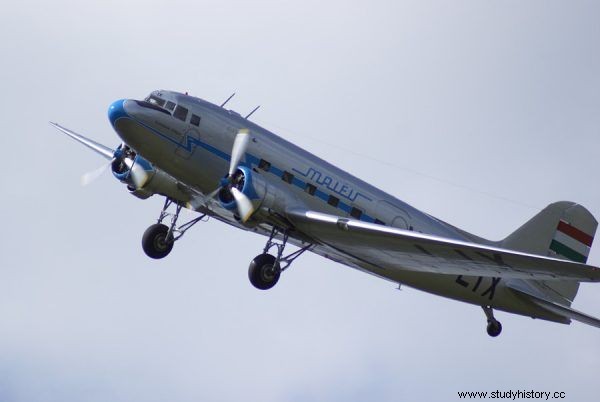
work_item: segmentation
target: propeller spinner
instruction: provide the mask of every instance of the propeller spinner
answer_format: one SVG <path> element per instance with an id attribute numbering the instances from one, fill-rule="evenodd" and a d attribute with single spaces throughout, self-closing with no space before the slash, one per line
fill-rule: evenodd
<path id="1" fill-rule="evenodd" d="M 208 198 L 211 199 L 220 193 L 223 198 L 230 198 L 235 202 L 237 211 L 241 221 L 245 223 L 250 217 L 254 211 L 254 207 L 251 201 L 238 187 L 241 184 L 243 184 L 243 175 L 237 175 L 240 162 L 246 151 L 249 143 L 250 137 L 248 129 L 240 129 L 235 138 L 232 149 L 229 169 L 227 174 L 221 181 L 219 187 L 209 194 Z"/>

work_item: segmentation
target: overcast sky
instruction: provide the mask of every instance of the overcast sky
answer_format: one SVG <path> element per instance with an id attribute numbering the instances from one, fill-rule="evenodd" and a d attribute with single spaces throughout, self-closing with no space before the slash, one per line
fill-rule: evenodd
<path id="1" fill-rule="evenodd" d="M 559 200 L 578 201 L 600 217 L 600 140 L 600 3 L 592 1 L 413 1 L 115 1 L 91 2 L 53 0 L 3 3 L 0 21 L 2 147 L 5 172 L 0 177 L 4 229 L 0 238 L 0 402 L 303 401 L 455 401 L 458 391 L 524 390 L 565 391 L 569 402 L 596 400 L 600 360 L 600 330 L 576 322 L 569 327 L 498 312 L 505 331 L 495 340 L 485 334 L 485 318 L 481 308 L 406 289 L 309 254 L 299 258 L 271 292 L 256 291 L 247 280 L 247 263 L 261 251 L 266 239 L 210 221 L 189 231 L 166 260 L 150 261 L 140 248 L 141 234 L 159 215 L 162 199 L 137 200 L 108 173 L 88 188 L 79 186 L 80 175 L 102 164 L 102 159 L 51 128 L 47 121 L 55 121 L 114 148 L 119 142 L 105 114 L 110 103 L 119 98 L 141 98 L 158 88 L 185 91 L 218 104 L 237 91 L 229 106 L 243 114 L 262 104 L 253 121 L 429 213 L 486 238 L 501 239 L 549 203 Z M 600 317 L 600 285 L 583 285 L 573 307 Z M 589 262 L 600 266 L 600 246 L 595 245 Z"/>

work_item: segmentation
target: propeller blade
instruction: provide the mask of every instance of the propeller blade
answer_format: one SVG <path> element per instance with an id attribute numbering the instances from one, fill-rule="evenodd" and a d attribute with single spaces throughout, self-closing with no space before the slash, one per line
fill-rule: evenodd
<path id="1" fill-rule="evenodd" d="M 86 173 L 82 175 L 81 180 L 81 184 L 82 186 L 86 186 L 88 185 L 97 179 L 106 171 L 108 167 L 112 164 L 113 160 L 111 160 L 108 164 L 104 164 L 98 168 Z"/>
<path id="2" fill-rule="evenodd" d="M 214 191 L 198 200 L 201 204 L 202 205 L 207 208 L 210 209 L 209 203 L 216 197 L 219 192 L 224 187 L 220 186 L 214 190 Z M 195 204 L 191 204 L 194 205 L 194 209 L 196 209 L 196 208 Z"/>
<path id="3" fill-rule="evenodd" d="M 187 206 L 189 208 L 195 211 L 196 211 L 201 207 L 209 208 L 207 206 L 208 200 L 203 197 L 199 196 L 194 196 L 188 201 Z"/>
<path id="4" fill-rule="evenodd" d="M 230 164 L 229 171 L 229 175 L 230 177 L 234 174 L 238 167 L 240 161 L 246 151 L 250 137 L 248 129 L 240 129 L 237 134 L 233 145 Z"/>
<path id="5" fill-rule="evenodd" d="M 216 188 L 216 189 L 206 196 L 206 199 L 209 200 L 210 200 L 216 197 L 219 192 L 223 188 L 220 186 Z"/>
<path id="6" fill-rule="evenodd" d="M 245 223 L 250 217 L 254 211 L 254 208 L 251 201 L 247 196 L 237 189 L 238 188 L 232 187 L 231 192 L 236 202 L 238 211 L 241 221 Z"/>
<path id="7" fill-rule="evenodd" d="M 140 165 L 136 163 L 138 158 L 134 158 L 131 163 L 129 175 L 130 178 L 136 188 L 142 188 L 146 183 L 149 177 L 147 173 Z"/>

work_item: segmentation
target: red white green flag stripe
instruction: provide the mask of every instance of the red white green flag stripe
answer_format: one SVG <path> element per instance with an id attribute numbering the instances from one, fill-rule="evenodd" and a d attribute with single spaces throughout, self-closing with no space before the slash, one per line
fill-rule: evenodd
<path id="1" fill-rule="evenodd" d="M 550 245 L 550 249 L 560 255 L 573 261 L 585 263 L 587 260 L 593 240 L 593 237 L 571 225 L 561 220 L 558 225 L 553 239 Z"/>

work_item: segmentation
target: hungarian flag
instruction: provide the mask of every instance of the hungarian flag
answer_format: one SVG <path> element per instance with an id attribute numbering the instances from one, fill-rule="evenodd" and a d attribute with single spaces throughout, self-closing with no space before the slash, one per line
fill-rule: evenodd
<path id="1" fill-rule="evenodd" d="M 578 262 L 585 263 L 587 260 L 593 240 L 593 237 L 564 221 L 560 220 L 558 224 L 557 229 L 549 248 L 556 253 L 570 260 Z"/>

